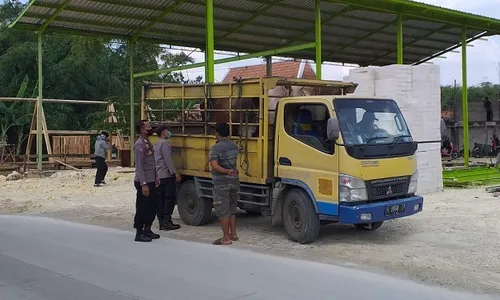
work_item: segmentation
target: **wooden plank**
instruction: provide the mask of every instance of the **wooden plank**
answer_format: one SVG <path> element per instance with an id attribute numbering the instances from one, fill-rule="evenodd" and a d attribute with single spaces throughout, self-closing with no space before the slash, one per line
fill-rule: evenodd
<path id="1" fill-rule="evenodd" d="M 52 154 L 52 148 L 50 142 L 46 120 L 43 108 L 43 106 L 41 107 L 42 111 L 42 129 L 46 145 L 47 152 L 49 155 Z M 49 161 L 52 161 L 50 158 Z"/>
<path id="2" fill-rule="evenodd" d="M 60 130 L 47 130 L 47 133 L 50 135 L 92 135 L 97 134 L 100 132 L 98 131 L 93 130 L 89 131 L 78 131 Z M 32 130 L 31 133 L 32 134 L 36 134 L 36 130 Z"/>
<path id="3" fill-rule="evenodd" d="M 81 171 L 81 170 L 70 165 L 65 163 L 58 160 L 55 160 L 55 162 L 69 168 L 74 170 L 82 172 Z"/>
<path id="4" fill-rule="evenodd" d="M 66 156 L 81 155 L 81 157 L 76 157 L 72 160 L 88 160 L 90 156 L 90 136 L 53 136 L 53 142 L 54 154 L 58 154 L 62 157 L 64 157 L 64 161 L 67 161 Z"/>
<path id="5" fill-rule="evenodd" d="M 81 100 L 77 100 L 57 99 L 43 99 L 42 102 L 45 103 L 71 104 L 77 104 L 98 105 L 107 105 L 110 103 L 106 101 Z M 35 102 L 39 99 L 37 98 L 26 98 L 4 97 L 0 97 L 0 102 L 15 102 L 20 101 Z"/>

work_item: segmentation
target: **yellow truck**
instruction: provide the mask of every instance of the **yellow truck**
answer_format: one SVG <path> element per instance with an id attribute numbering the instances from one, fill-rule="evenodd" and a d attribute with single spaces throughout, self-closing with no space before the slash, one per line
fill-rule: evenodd
<path id="1" fill-rule="evenodd" d="M 310 243 L 316 239 L 323 223 L 335 222 L 352 225 L 361 230 L 377 230 L 384 221 L 414 215 L 423 209 L 423 198 L 417 195 L 416 143 L 395 100 L 350 95 L 356 88 L 356 84 L 345 82 L 262 77 L 255 79 L 238 79 L 230 83 L 187 85 L 156 83 L 144 83 L 141 104 L 141 118 L 150 120 L 152 126 L 167 125 L 173 133 L 172 142 L 177 170 L 183 176 L 177 196 L 179 214 L 186 224 L 194 226 L 202 225 L 212 220 L 212 188 L 208 157 L 211 146 L 215 144 L 214 127 L 217 122 L 227 121 L 231 128 L 231 138 L 240 146 L 239 169 L 241 185 L 239 207 L 249 213 L 271 216 L 272 226 L 283 226 L 290 239 L 300 243 Z"/>

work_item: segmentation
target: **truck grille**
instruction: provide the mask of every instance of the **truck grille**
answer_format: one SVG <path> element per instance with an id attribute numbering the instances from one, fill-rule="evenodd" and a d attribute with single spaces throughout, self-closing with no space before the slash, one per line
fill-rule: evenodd
<path id="1" fill-rule="evenodd" d="M 378 179 L 370 181 L 367 181 L 367 187 L 369 200 L 377 200 L 386 199 L 388 200 L 400 196 L 407 194 L 410 178 L 410 176 L 401 176 L 403 177 L 386 178 L 382 179 Z"/>

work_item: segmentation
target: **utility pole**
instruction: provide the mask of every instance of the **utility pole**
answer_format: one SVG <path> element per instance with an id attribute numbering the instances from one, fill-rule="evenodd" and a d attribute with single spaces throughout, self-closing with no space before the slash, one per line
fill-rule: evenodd
<path id="1" fill-rule="evenodd" d="M 499 86 L 500 84 L 500 62 L 497 63 L 497 67 L 496 70 L 497 68 L 497 73 L 499 81 Z"/>

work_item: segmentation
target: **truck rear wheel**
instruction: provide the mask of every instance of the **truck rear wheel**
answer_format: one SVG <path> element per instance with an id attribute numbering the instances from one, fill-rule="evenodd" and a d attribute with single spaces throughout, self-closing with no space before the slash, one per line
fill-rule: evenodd
<path id="1" fill-rule="evenodd" d="M 303 190 L 295 188 L 289 191 L 288 191 L 285 197 L 283 205 L 283 222 L 285 230 L 291 239 L 302 244 L 312 243 L 318 237 L 320 228 L 320 222 L 319 217 L 316 212 L 312 200 Z"/>
<path id="2" fill-rule="evenodd" d="M 213 201 L 210 199 L 205 199 L 198 197 L 194 181 L 190 180 L 183 183 L 180 188 L 177 194 L 177 203 L 179 214 L 184 223 L 191 226 L 196 226 L 203 225 L 207 223 L 211 220 L 211 216 Z"/>

